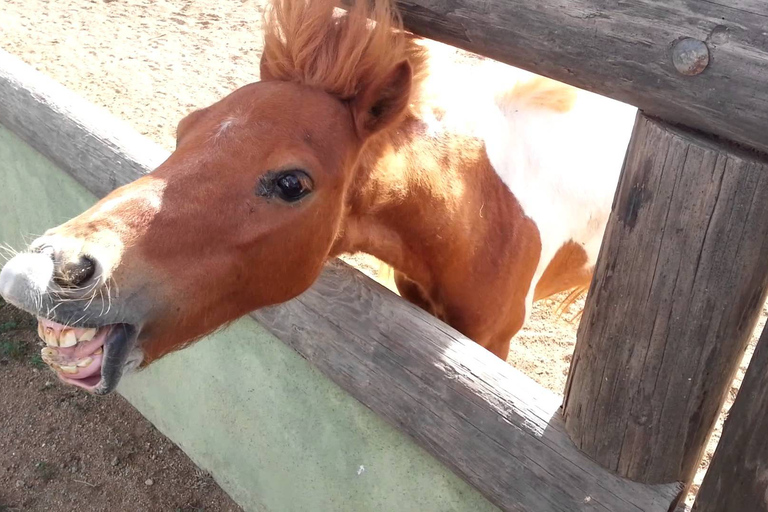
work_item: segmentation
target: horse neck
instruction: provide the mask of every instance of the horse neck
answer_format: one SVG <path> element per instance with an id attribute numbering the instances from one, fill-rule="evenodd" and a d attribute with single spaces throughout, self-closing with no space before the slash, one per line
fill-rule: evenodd
<path id="1" fill-rule="evenodd" d="M 504 204 L 504 187 L 488 162 L 482 142 L 476 138 L 443 132 L 436 134 L 429 133 L 429 127 L 421 120 L 409 117 L 398 128 L 369 142 L 360 158 L 356 178 L 349 193 L 347 214 L 333 255 L 345 252 L 363 252 L 373 255 L 426 286 L 432 282 L 435 273 L 461 261 L 463 253 L 477 247 L 494 227 L 489 224 L 488 218 L 509 218 Z"/>

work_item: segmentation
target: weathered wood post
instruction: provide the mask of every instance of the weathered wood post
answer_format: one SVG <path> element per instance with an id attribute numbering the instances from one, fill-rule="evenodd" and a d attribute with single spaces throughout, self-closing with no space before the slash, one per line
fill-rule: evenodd
<path id="1" fill-rule="evenodd" d="M 768 431 L 768 349 L 768 328 L 764 328 L 737 397 L 728 415 L 719 444 L 693 506 L 695 512 L 728 512 L 735 511 L 768 512 L 768 443 L 765 438 Z"/>
<path id="2" fill-rule="evenodd" d="M 631 479 L 651 484 L 679 481 L 689 485 L 765 299 L 768 269 L 768 161 L 763 157 L 639 114 L 636 122 L 585 310 L 581 321 L 563 405 L 567 431 L 577 446 L 598 462 Z"/>

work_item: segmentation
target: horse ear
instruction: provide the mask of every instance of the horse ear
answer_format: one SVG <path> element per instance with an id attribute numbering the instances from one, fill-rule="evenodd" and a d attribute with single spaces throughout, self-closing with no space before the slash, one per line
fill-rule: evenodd
<path id="1" fill-rule="evenodd" d="M 383 79 L 360 92 L 352 101 L 351 106 L 357 131 L 361 137 L 365 138 L 395 122 L 405 112 L 410 100 L 412 77 L 412 68 L 407 60 L 403 60 Z"/>
<path id="2" fill-rule="evenodd" d="M 179 143 L 184 136 L 185 133 L 207 112 L 208 112 L 208 108 L 202 108 L 194 111 L 188 114 L 177 123 L 176 136 L 176 147 L 178 147 Z"/>

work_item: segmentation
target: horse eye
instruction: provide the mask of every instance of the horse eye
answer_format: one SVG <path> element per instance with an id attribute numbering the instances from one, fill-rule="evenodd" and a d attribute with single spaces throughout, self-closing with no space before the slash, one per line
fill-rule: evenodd
<path id="1" fill-rule="evenodd" d="M 285 172 L 278 175 L 275 180 L 275 189 L 279 197 L 284 200 L 290 202 L 296 201 L 304 197 L 311 192 L 312 182 L 308 175 L 302 171 L 295 170 Z"/>
<path id="2" fill-rule="evenodd" d="M 295 202 L 312 192 L 313 188 L 313 182 L 310 176 L 304 171 L 296 169 L 281 171 L 271 171 L 262 176 L 256 189 L 256 194 L 263 197 L 270 198 L 278 198 L 287 202 Z"/>

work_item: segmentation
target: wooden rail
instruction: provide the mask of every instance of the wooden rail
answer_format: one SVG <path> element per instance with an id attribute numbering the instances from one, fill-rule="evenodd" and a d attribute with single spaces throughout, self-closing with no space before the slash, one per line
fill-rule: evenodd
<path id="1" fill-rule="evenodd" d="M 768 151 L 768 5 L 762 0 L 726 0 L 672 1 L 638 0 L 627 2 L 607 2 L 600 0 L 540 0 L 533 2 L 521 0 L 397 0 L 407 27 L 415 33 L 484 55 L 515 66 L 635 105 L 646 113 Z"/>
<path id="2" fill-rule="evenodd" d="M 597 510 L 604 511 L 665 511 L 678 496 L 681 486 L 675 483 L 659 486 L 647 486 L 623 479 L 597 465 L 574 446 L 565 431 L 559 408 L 561 399 L 464 336 L 341 262 L 330 264 L 315 285 L 303 295 L 279 307 L 257 311 L 251 315 L 356 398 L 408 434 L 504 510 L 557 511 Z"/>
<path id="3" fill-rule="evenodd" d="M 117 119 L 8 53 L 0 49 L 0 122 L 63 169 L 68 169 L 82 185 L 100 198 L 121 185 L 134 180 L 160 164 L 167 156 L 167 152 L 135 131 L 125 122 Z"/>

